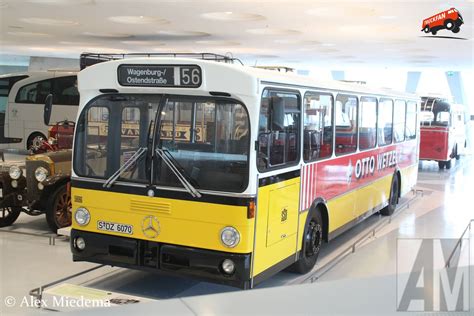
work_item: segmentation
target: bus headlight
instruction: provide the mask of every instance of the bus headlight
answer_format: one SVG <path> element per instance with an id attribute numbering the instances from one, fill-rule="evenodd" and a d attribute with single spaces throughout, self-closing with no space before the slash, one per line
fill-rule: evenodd
<path id="1" fill-rule="evenodd" d="M 22 173 L 21 169 L 17 166 L 13 165 L 15 166 L 11 166 L 9 170 L 9 175 L 12 179 L 16 180 L 20 178 L 22 174 Z"/>
<path id="2" fill-rule="evenodd" d="M 234 228 L 229 226 L 222 229 L 220 234 L 221 240 L 224 246 L 231 248 L 237 246 L 240 241 L 240 235 L 238 231 Z"/>
<path id="3" fill-rule="evenodd" d="M 47 177 L 49 173 L 49 172 L 46 168 L 42 167 L 38 167 L 35 171 L 35 177 L 38 182 L 43 182 Z"/>
<path id="4" fill-rule="evenodd" d="M 76 221 L 80 226 L 84 226 L 88 224 L 90 220 L 90 214 L 88 210 L 85 208 L 81 207 L 77 209 L 74 215 Z"/>

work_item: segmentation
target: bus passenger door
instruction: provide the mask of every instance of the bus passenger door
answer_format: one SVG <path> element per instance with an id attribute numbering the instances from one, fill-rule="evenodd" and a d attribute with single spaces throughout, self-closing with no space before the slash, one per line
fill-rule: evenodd
<path id="1" fill-rule="evenodd" d="M 264 275 L 275 273 L 284 268 L 295 261 L 296 255 L 299 198 L 300 188 L 300 171 L 297 165 L 300 158 L 301 99 L 299 95 L 293 92 L 273 90 L 263 90 L 259 122 L 259 132 L 257 152 L 257 165 L 260 172 L 279 170 L 259 180 L 257 213 L 256 242 L 254 252 L 254 260 L 253 273 L 254 277 L 265 271 Z M 293 166 L 290 171 L 287 166 Z"/>
<path id="2" fill-rule="evenodd" d="M 262 181 L 258 193 L 258 210 L 256 242 L 253 276 L 259 275 L 258 274 L 285 260 L 293 262 L 293 256 L 296 254 L 298 217 L 299 195 L 300 180 L 299 177 L 276 183 L 262 186 Z"/>
<path id="3" fill-rule="evenodd" d="M 268 193 L 269 197 L 268 209 L 267 232 L 266 244 L 267 248 L 271 247 L 280 242 L 286 243 L 296 232 L 297 228 L 299 185 L 299 183 L 293 183 L 280 188 L 275 188 Z M 287 253 L 292 254 L 295 250 L 293 246 L 294 244 L 289 245 Z"/>

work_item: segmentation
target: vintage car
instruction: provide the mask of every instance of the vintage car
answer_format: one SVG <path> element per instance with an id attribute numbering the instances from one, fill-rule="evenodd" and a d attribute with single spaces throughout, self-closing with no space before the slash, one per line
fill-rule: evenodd
<path id="1" fill-rule="evenodd" d="M 39 215 L 45 213 L 47 222 L 52 231 L 56 232 L 58 228 L 69 226 L 71 223 L 71 216 L 70 209 L 71 205 L 69 189 L 72 151 L 68 149 L 29 156 L 27 156 L 24 162 L 10 163 L 2 166 L 0 176 L 0 181 L 2 196 L 0 200 L 0 227 L 8 226 L 14 223 L 22 211 L 30 215 Z M 5 171 L 8 166 L 9 170 Z"/>

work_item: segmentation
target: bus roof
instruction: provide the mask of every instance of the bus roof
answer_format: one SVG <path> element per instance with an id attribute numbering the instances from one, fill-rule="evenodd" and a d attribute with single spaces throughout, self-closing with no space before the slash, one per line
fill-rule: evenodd
<path id="1" fill-rule="evenodd" d="M 172 89 L 178 92 L 195 90 L 218 91 L 240 94 L 239 93 L 249 94 L 249 90 L 254 94 L 258 93 L 256 87 L 257 83 L 270 85 L 284 86 L 288 88 L 299 88 L 325 90 L 334 90 L 349 93 L 379 95 L 419 100 L 418 95 L 384 88 L 374 88 L 369 86 L 337 81 L 325 81 L 299 75 L 289 72 L 281 72 L 233 64 L 204 60 L 185 58 L 147 57 L 143 58 L 134 58 L 115 60 L 99 63 L 86 68 L 79 73 L 79 91 L 106 89 L 116 89 L 120 91 L 131 93 L 136 92 L 150 93 L 155 87 L 128 87 L 119 85 L 117 79 L 117 72 L 118 66 L 123 64 L 144 65 L 197 65 L 203 68 L 203 73 L 207 75 L 200 89 L 180 88 L 170 88 L 166 87 L 162 89 Z"/>

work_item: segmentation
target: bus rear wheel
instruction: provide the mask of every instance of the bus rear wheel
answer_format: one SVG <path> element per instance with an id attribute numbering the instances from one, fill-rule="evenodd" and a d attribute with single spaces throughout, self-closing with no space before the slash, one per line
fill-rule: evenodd
<path id="1" fill-rule="evenodd" d="M 2 207 L 4 208 L 0 208 L 0 227 L 4 227 L 12 225 L 17 219 L 21 213 L 22 209 L 21 207 Z"/>
<path id="2" fill-rule="evenodd" d="M 310 212 L 305 228 L 303 238 L 303 242 L 301 254 L 298 261 L 291 266 L 289 270 L 297 273 L 304 274 L 312 270 L 315 265 L 320 252 L 321 247 L 323 239 L 323 223 L 320 212 L 316 211 L 317 212 Z"/>
<path id="3" fill-rule="evenodd" d="M 447 161 L 445 163 L 446 170 L 447 168 L 448 170 L 451 169 L 451 160 Z"/>
<path id="4" fill-rule="evenodd" d="M 72 222 L 71 207 L 72 209 L 71 198 L 67 189 L 67 185 L 61 185 L 49 198 L 47 204 L 46 213 L 46 217 L 48 225 L 52 231 L 56 233 L 59 228 L 70 226 Z"/>
<path id="5" fill-rule="evenodd" d="M 395 174 L 392 179 L 391 189 L 389 198 L 388 205 L 381 210 L 380 209 L 380 214 L 384 216 L 389 216 L 393 214 L 395 210 L 398 203 L 399 197 L 399 181 L 398 176 L 399 175 Z"/>
<path id="6" fill-rule="evenodd" d="M 460 31 L 460 27 L 459 26 L 457 26 L 455 27 L 451 30 L 453 33 L 458 33 Z"/>

